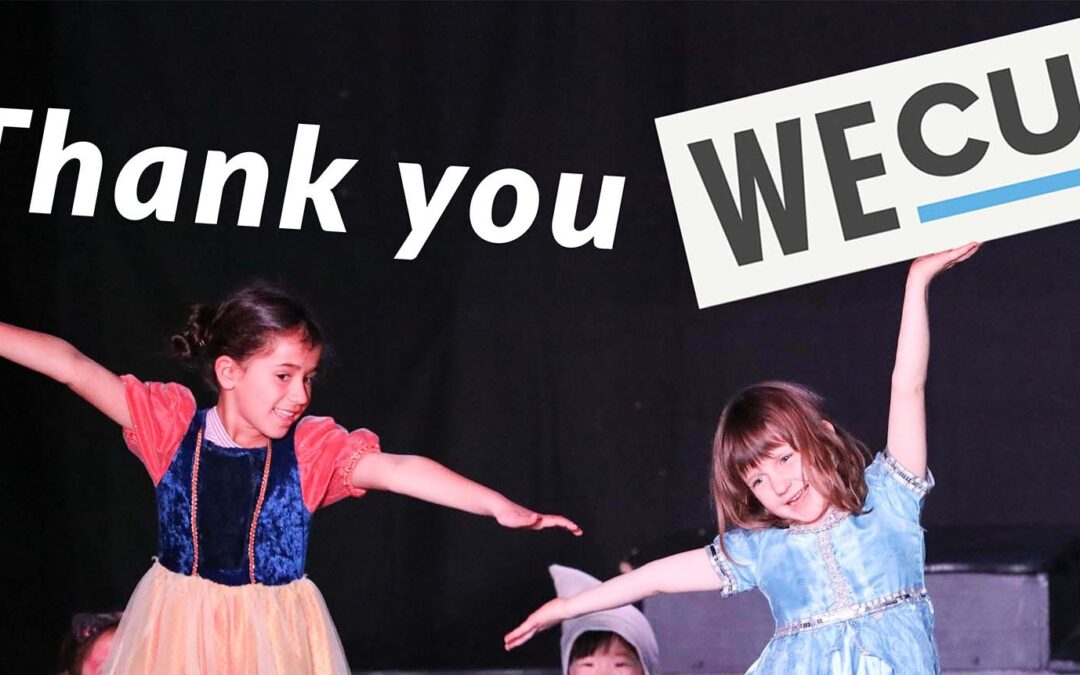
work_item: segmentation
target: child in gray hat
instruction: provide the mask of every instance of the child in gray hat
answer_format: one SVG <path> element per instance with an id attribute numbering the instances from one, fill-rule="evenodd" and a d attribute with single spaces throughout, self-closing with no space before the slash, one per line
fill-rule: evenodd
<path id="1" fill-rule="evenodd" d="M 561 651 L 561 662 L 564 675 L 619 673 L 621 675 L 654 675 L 659 672 L 659 651 L 654 632 L 644 615 L 631 604 L 617 608 L 593 613 L 562 622 Z M 549 569 L 559 597 L 569 597 L 588 589 L 601 585 L 600 581 L 580 570 L 552 564 Z"/>

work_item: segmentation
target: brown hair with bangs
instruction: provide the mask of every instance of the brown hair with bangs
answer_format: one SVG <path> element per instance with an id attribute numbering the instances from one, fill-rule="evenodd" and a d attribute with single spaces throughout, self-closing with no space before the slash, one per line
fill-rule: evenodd
<path id="1" fill-rule="evenodd" d="M 838 426 L 827 422 L 821 397 L 803 386 L 785 382 L 766 382 L 749 387 L 735 396 L 723 410 L 713 443 L 712 487 L 720 532 L 733 527 L 752 529 L 790 526 L 789 522 L 770 513 L 754 496 L 742 477 L 763 460 L 771 450 L 786 444 L 799 453 L 813 483 L 829 505 L 849 513 L 861 513 L 866 499 L 867 489 L 863 473 L 870 457 L 866 446 Z"/>

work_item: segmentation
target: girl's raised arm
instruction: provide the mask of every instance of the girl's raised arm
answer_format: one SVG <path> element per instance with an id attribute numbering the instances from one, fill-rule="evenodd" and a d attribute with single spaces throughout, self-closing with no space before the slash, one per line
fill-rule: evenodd
<path id="1" fill-rule="evenodd" d="M 702 549 L 695 549 L 657 560 L 625 574 L 612 578 L 601 585 L 568 598 L 555 598 L 539 608 L 520 625 L 504 637 L 504 648 L 509 650 L 524 644 L 537 633 L 565 620 L 591 613 L 622 606 L 661 593 L 721 590 L 722 583 Z"/>
<path id="2" fill-rule="evenodd" d="M 931 281 L 942 271 L 968 258 L 978 250 L 980 243 L 970 244 L 919 258 L 912 263 L 907 281 L 898 340 L 896 359 L 892 379 L 887 442 L 888 450 L 899 463 L 918 477 L 925 477 L 927 464 L 925 393 L 930 342 L 928 311 L 928 292 Z"/>
<path id="3" fill-rule="evenodd" d="M 383 453 L 372 453 L 365 456 L 357 463 L 352 476 L 352 484 L 358 488 L 389 491 L 475 514 L 494 517 L 501 525 L 512 528 L 543 529 L 559 526 L 579 536 L 582 532 L 576 524 L 562 516 L 540 514 L 519 505 L 497 492 L 465 477 L 426 457 Z"/>
<path id="4" fill-rule="evenodd" d="M 0 323 L 0 356 L 11 361 L 36 371 L 64 384 L 123 427 L 130 428 L 132 424 L 124 393 L 124 387 L 119 377 L 84 355 L 67 342 L 54 336 Z"/>

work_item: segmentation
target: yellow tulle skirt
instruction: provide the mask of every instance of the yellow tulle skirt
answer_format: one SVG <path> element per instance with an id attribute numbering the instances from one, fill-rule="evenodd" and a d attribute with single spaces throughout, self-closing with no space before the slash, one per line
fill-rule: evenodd
<path id="1" fill-rule="evenodd" d="M 156 562 L 138 584 L 128 604 L 102 673 L 106 675 L 350 675 L 344 652 L 321 593 L 307 577 L 279 586 L 254 585 L 226 586 L 202 578 L 173 573 Z"/>

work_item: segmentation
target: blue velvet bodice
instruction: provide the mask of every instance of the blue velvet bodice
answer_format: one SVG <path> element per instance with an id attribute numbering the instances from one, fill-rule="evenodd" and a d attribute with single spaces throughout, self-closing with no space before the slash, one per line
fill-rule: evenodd
<path id="1" fill-rule="evenodd" d="M 226 585 L 235 586 L 250 583 L 248 565 L 248 538 L 264 470 L 266 448 L 248 449 L 220 447 L 203 437 L 198 482 L 197 526 L 199 541 L 198 576 Z M 311 517 L 304 504 L 292 430 L 284 438 L 273 441 L 271 463 L 264 501 L 256 528 L 254 552 L 256 582 L 269 585 L 281 585 L 303 577 Z M 191 481 L 197 434 L 204 425 L 206 410 L 200 410 L 195 415 L 169 467 L 156 488 L 159 538 L 157 555 L 160 563 L 172 572 L 191 575 L 194 551 L 191 523 Z"/>

